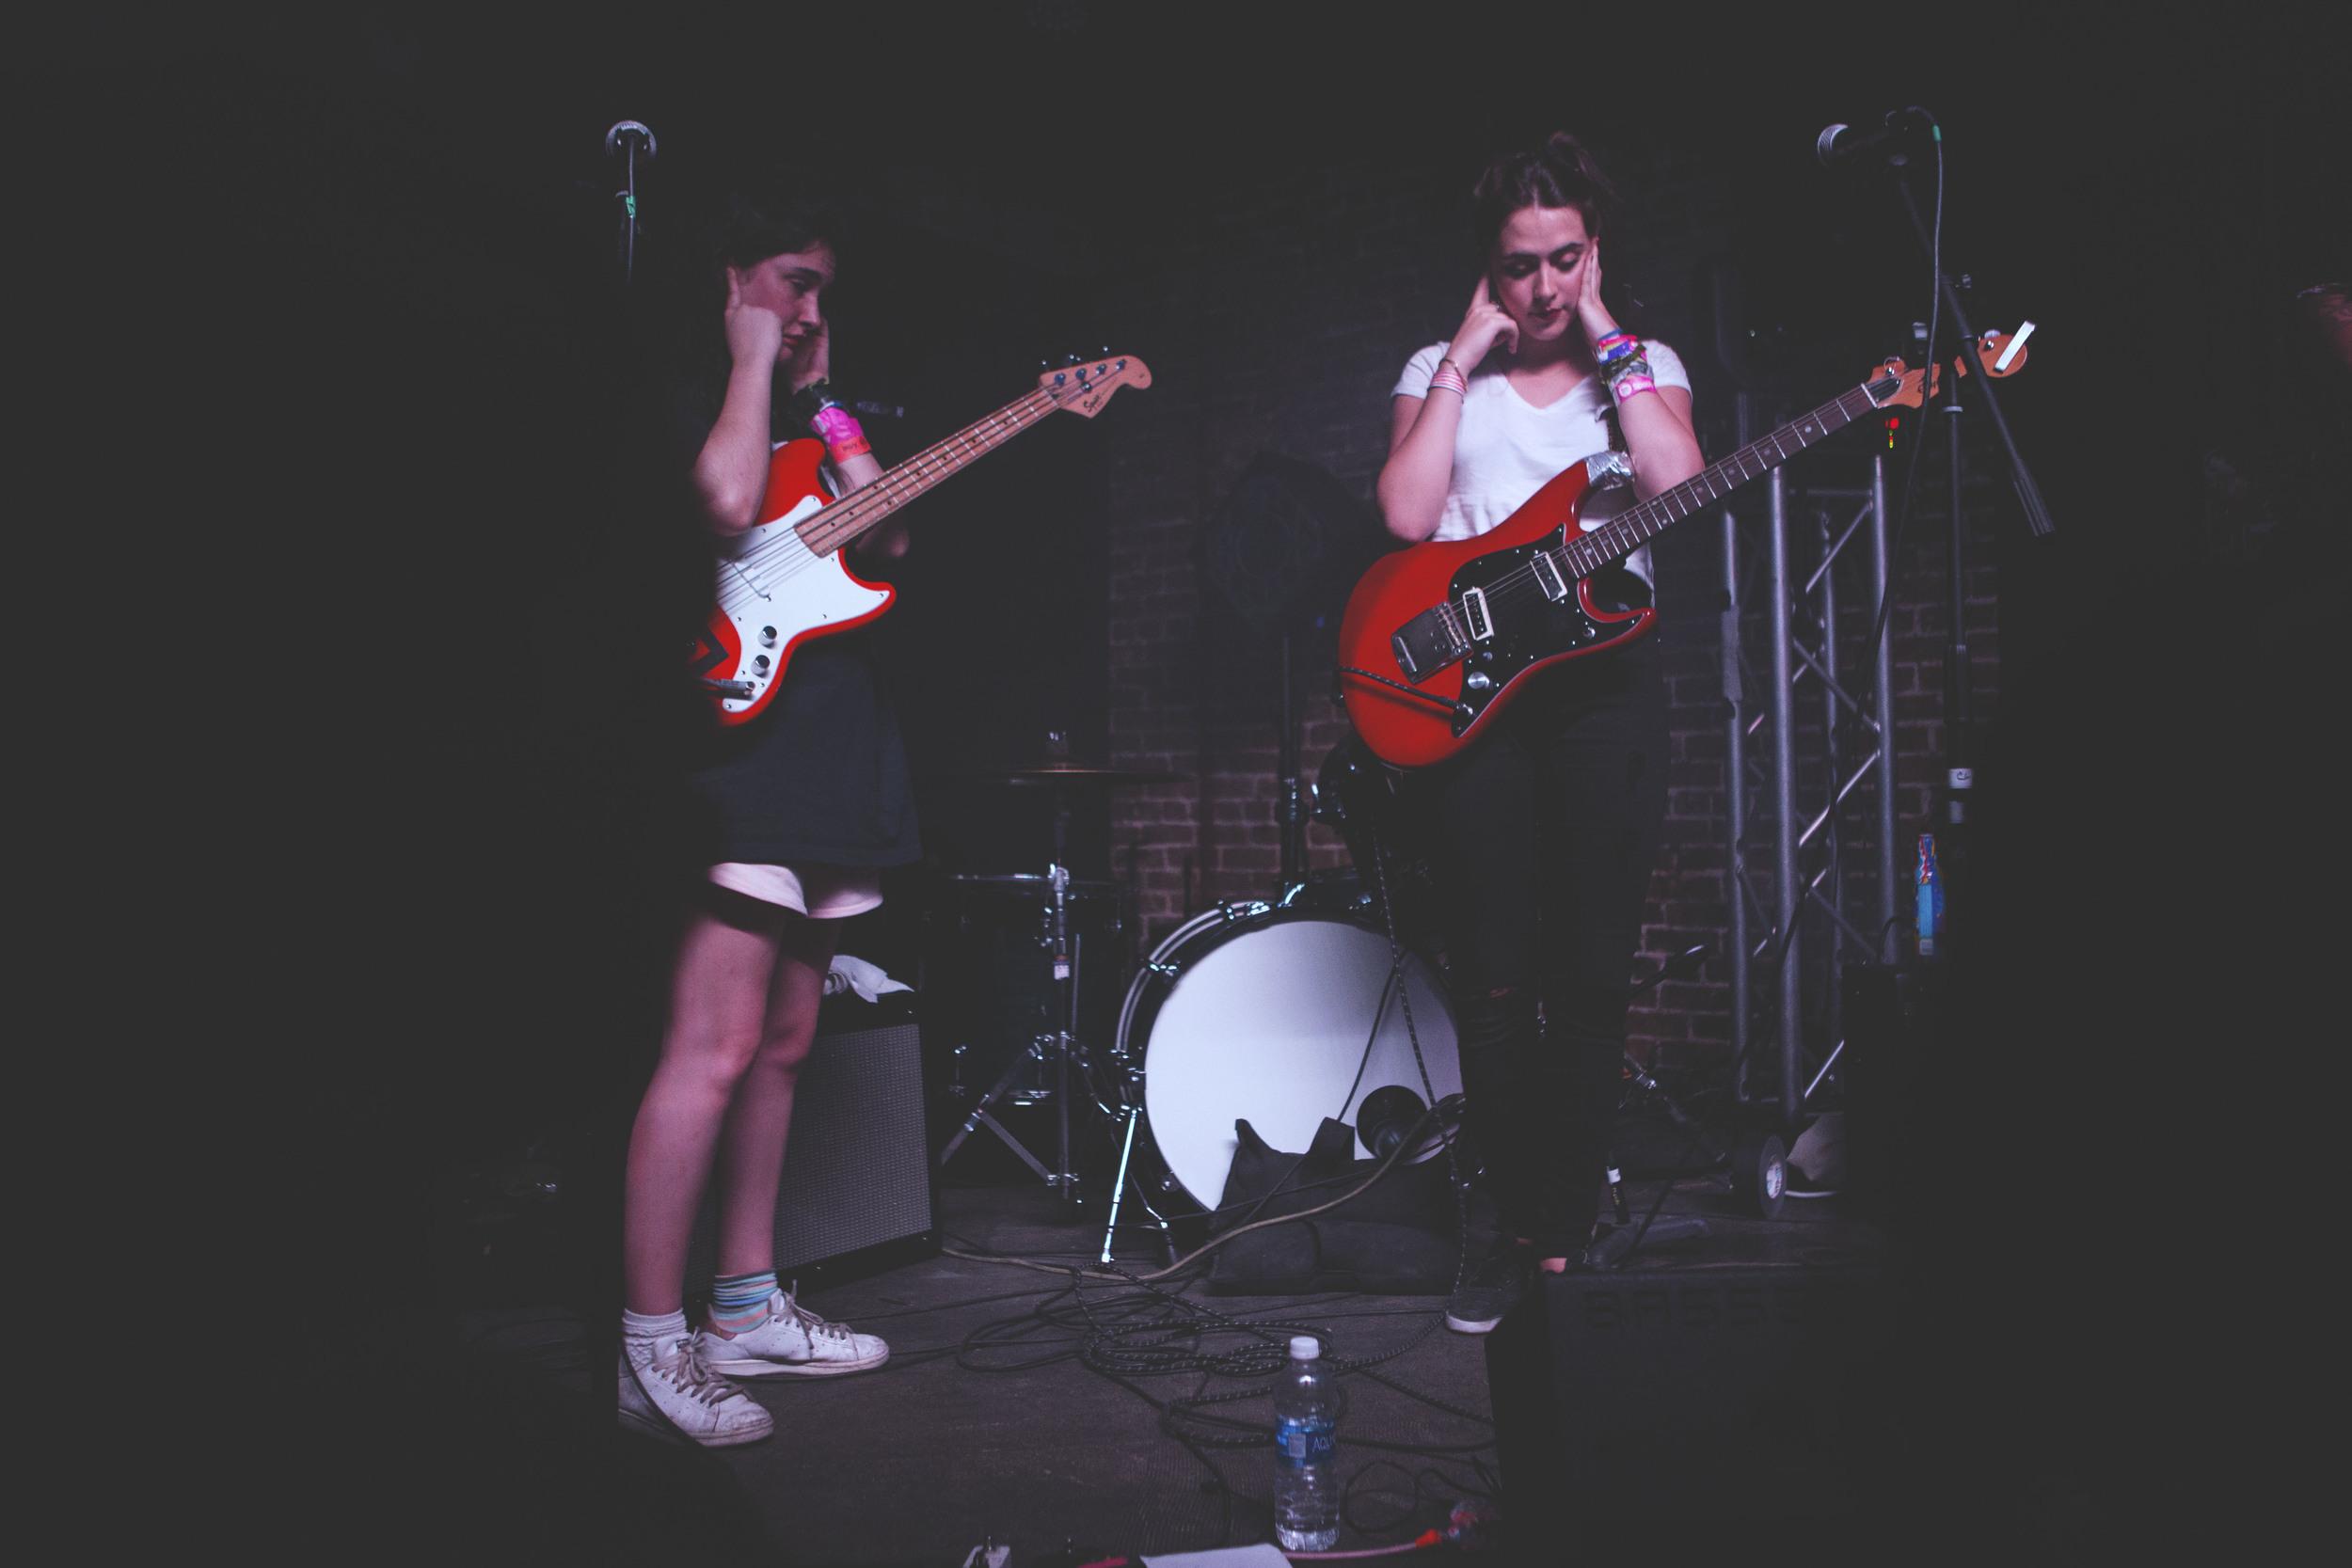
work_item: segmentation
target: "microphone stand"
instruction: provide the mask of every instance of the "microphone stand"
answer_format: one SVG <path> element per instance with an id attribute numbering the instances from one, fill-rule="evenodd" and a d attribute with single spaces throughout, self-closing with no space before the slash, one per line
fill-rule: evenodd
<path id="1" fill-rule="evenodd" d="M 659 147 L 650 128 L 636 120 L 623 120 L 609 128 L 605 137 L 607 154 L 625 156 L 624 184 L 614 195 L 621 207 L 621 227 L 619 252 L 624 286 L 632 282 L 635 245 L 641 230 L 638 215 L 637 188 L 637 160 L 641 147 L 648 163 L 655 157 Z"/>
<path id="2" fill-rule="evenodd" d="M 1965 530 L 1962 503 L 1962 376 L 1944 379 L 1949 459 L 1950 555 L 1944 774 L 1945 814 L 1936 854 L 1948 902 L 1957 907 L 1967 877 L 1967 835 L 1973 780 L 1973 703 L 1965 625 Z M 2030 531 L 2037 538 L 2050 535 L 2056 527 L 2030 470 L 2018 449 L 1979 351 L 1979 340 L 1952 277 L 1937 266 L 1936 287 L 1958 332 L 1961 355 L 1972 376 L 1975 392 L 1991 420 L 2008 458 L 2014 487 Z M 1897 151 L 1886 159 L 1895 188 L 1925 256 L 1936 261 L 1935 243 L 1903 175 L 1907 157 Z M 1937 938 L 1951 948 L 1951 934 L 1940 929 Z"/>

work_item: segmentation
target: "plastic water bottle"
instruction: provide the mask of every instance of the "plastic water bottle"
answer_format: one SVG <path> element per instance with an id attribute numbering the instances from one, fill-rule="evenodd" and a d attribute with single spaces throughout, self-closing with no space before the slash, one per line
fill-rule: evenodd
<path id="1" fill-rule="evenodd" d="M 1328 1550 L 1336 1544 L 1339 1531 L 1339 1483 L 1336 1472 L 1336 1395 L 1327 1370 L 1319 1358 L 1319 1343 L 1313 1336 L 1300 1335 L 1290 1339 L 1290 1359 L 1274 1399 L 1277 1419 L 1274 1498 L 1276 1541 L 1285 1550 Z"/>

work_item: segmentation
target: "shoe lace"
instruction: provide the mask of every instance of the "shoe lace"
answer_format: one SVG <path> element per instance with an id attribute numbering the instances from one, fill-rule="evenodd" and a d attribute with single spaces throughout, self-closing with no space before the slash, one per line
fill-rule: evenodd
<path id="1" fill-rule="evenodd" d="M 666 1360 L 656 1360 L 652 1368 L 680 1393 L 707 1406 L 712 1406 L 738 1392 L 733 1384 L 714 1371 L 704 1358 L 699 1337 L 689 1337 L 679 1342 L 675 1355 Z"/>
<path id="2" fill-rule="evenodd" d="M 813 1338 L 820 1337 L 847 1342 L 853 1338 L 852 1331 L 844 1325 L 824 1320 L 800 1305 L 794 1293 L 788 1291 L 783 1292 L 783 1309 L 777 1316 L 789 1318 Z"/>

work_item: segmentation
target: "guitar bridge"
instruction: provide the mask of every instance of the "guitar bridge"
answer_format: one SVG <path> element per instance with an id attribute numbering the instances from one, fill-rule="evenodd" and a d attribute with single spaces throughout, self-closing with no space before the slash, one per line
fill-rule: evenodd
<path id="1" fill-rule="evenodd" d="M 1399 667 L 1410 682 L 1417 684 L 1467 655 L 1471 642 L 1450 603 L 1437 605 L 1406 622 L 1391 637 L 1391 646 Z"/>

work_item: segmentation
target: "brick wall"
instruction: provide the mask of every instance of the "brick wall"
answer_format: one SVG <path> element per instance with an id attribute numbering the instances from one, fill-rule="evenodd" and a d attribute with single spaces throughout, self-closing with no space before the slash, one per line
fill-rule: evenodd
<path id="1" fill-rule="evenodd" d="M 1380 537 L 1370 497 L 1386 445 L 1391 384 L 1407 355 L 1455 325 L 1471 279 L 1458 218 L 1459 160 L 1371 159 L 1264 172 L 1250 184 L 1207 193 L 1154 266 L 1107 282 L 1104 315 L 1154 368 L 1156 387 L 1110 435 L 1109 743 L 1117 763 L 1177 771 L 1183 782 L 1124 795 L 1114 807 L 1113 849 L 1137 879 L 1149 942 L 1215 900 L 1266 895 L 1279 879 L 1277 644 L 1232 614 L 1220 594 L 1206 534 L 1245 467 L 1261 450 L 1322 466 L 1359 505 L 1368 541 Z M 1666 838 L 1645 917 L 1644 951 L 1661 955 L 1722 935 L 1728 917 L 1724 814 L 1725 746 L 1717 627 L 1722 598 L 1720 525 L 1712 515 L 1690 520 L 1656 546 L 1674 736 Z M 1697 386 L 1703 438 L 1711 456 L 1727 450 L 1728 387 L 1705 351 L 1689 258 L 1724 244 L 1735 203 L 1730 182 L 1660 153 L 1645 166 L 1613 164 L 1631 201 L 1609 277 L 1638 281 L 1644 329 L 1683 348 Z M 1926 455 L 1899 564 L 1893 637 L 1900 831 L 1924 824 L 1941 748 L 1947 545 L 1941 444 Z M 1635 1050 L 1672 1061 L 1724 1049 L 1731 1024 L 1720 959 L 1699 980 L 1666 984 L 1635 1011 Z M 1970 637 L 1978 721 L 1994 716 L 1998 649 L 1988 495 L 1965 501 L 1971 523 Z M 1332 651 L 1327 624 L 1293 638 L 1303 779 L 1344 731 L 1329 696 Z M 1870 436 L 1856 432 L 1790 467 L 1797 560 L 1816 559 L 1806 485 L 1867 485 Z M 1865 888 L 1860 923 L 1877 923 L 1866 888 L 1874 812 L 1867 785 L 1848 800 L 1841 845 L 1850 885 Z M 1801 801 L 1808 817 L 1823 799 L 1817 688 L 1801 701 Z M 1838 606 L 1850 673 L 1873 605 L 1856 581 Z M 1770 794 L 1762 788 L 1749 849 L 1770 899 Z M 1346 864 L 1338 836 L 1318 823 L 1307 830 L 1311 867 Z M 1754 692 L 1769 669 L 1758 603 L 1749 606 Z M 1824 384 L 1801 405 L 1759 412 L 1784 419 L 1842 388 Z M 1765 494 L 1758 484 L 1740 515 L 1761 525 Z M 1841 531 L 1856 503 L 1829 502 Z"/>

